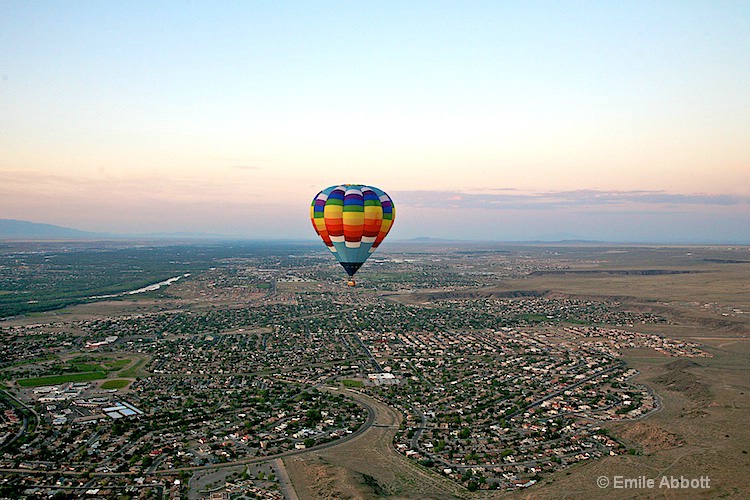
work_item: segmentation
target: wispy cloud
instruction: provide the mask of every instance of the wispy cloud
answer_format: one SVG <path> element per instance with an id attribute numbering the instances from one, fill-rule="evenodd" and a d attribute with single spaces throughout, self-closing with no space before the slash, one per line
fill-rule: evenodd
<path id="1" fill-rule="evenodd" d="M 399 205 L 417 207 L 504 209 L 520 209 L 535 210 L 569 208 L 644 206 L 678 207 L 683 206 L 732 206 L 750 204 L 750 196 L 740 196 L 727 194 L 673 193 L 658 191 L 632 190 L 633 191 L 596 190 L 549 191 L 534 193 L 525 193 L 503 190 L 503 192 L 422 191 L 403 191 L 393 194 Z"/>
<path id="2" fill-rule="evenodd" d="M 38 202 L 42 198 L 59 204 L 103 201 L 107 203 L 149 203 L 159 200 L 166 202 L 189 202 L 226 203 L 230 201 L 248 201 L 248 192 L 254 192 L 240 181 L 244 176 L 240 172 L 207 178 L 189 172 L 171 175 L 167 172 L 102 172 L 85 175 L 74 173 L 50 174 L 40 170 L 0 170 L 0 199 L 12 196 L 28 199 L 33 196 Z M 256 197 L 252 200 L 255 205 L 267 200 L 260 200 Z"/>
<path id="3" fill-rule="evenodd" d="M 262 168 L 258 166 L 252 165 L 232 165 L 231 168 L 239 170 L 248 171 L 252 171 L 261 170 Z"/>

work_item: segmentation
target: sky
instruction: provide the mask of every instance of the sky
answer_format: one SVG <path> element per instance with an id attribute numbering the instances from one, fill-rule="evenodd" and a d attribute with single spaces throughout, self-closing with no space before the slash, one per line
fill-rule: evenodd
<path id="1" fill-rule="evenodd" d="M 576 238 L 631 242 L 750 242 L 750 3 L 746 1 L 413 1 L 59 2 L 0 0 L 0 216 L 106 233 L 197 232 L 254 238 L 317 238 L 309 221 L 309 203 L 319 190 L 334 184 L 359 183 L 376 186 L 391 194 L 398 211 L 390 239 L 425 237 L 507 241 Z"/>

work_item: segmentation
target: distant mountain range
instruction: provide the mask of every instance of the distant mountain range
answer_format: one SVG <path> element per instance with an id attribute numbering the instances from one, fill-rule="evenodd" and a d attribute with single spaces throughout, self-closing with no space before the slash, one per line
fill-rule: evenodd
<path id="1" fill-rule="evenodd" d="M 43 223 L 35 223 L 26 221 L 11 219 L 0 219 L 0 239 L 32 238 L 37 239 L 60 239 L 99 238 L 106 235 L 90 232 Z"/>
<path id="2" fill-rule="evenodd" d="M 196 232 L 186 232 L 127 234 L 91 232 L 44 223 L 40 223 L 11 219 L 0 219 L 0 240 L 151 240 L 181 240 L 185 241 L 198 240 L 241 240 L 253 238 Z M 561 233 L 543 235 L 535 239 L 521 240 L 506 240 L 502 241 L 486 240 L 485 244 L 489 242 L 515 244 L 562 244 L 579 245 L 613 243 L 617 242 L 590 239 L 574 233 Z M 441 244 L 478 243 L 482 241 L 421 236 L 409 239 L 392 239 L 388 241 L 396 243 Z M 720 242 L 680 241 L 672 244 L 748 244 L 750 241 L 739 242 L 735 241 Z M 309 237 L 293 241 L 315 241 L 311 234 Z M 630 242 L 630 244 L 637 244 L 654 243 L 653 242 Z"/>
<path id="3" fill-rule="evenodd" d="M 220 235 L 214 235 L 203 233 L 180 232 L 166 233 L 132 234 L 123 234 L 90 232 L 49 224 L 10 219 L 0 219 L 0 240 L 23 239 L 126 239 L 137 238 L 184 239 L 225 238 Z"/>

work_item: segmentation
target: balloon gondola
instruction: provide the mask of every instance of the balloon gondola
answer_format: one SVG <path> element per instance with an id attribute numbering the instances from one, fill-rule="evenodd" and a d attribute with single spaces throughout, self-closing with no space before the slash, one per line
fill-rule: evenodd
<path id="1" fill-rule="evenodd" d="M 352 287 L 356 285 L 353 276 L 367 259 L 379 246 L 390 230 L 395 219 L 395 207 L 390 197 L 383 191 L 375 187 L 357 184 L 344 184 L 331 186 L 321 191 L 313 198 L 310 210 L 310 216 L 314 229 L 348 274 L 349 278 L 347 284 Z"/>

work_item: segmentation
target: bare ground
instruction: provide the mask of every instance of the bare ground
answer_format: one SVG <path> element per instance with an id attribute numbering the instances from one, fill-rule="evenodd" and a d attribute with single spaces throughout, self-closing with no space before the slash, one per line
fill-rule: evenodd
<path id="1" fill-rule="evenodd" d="M 364 400 L 375 409 L 375 425 L 357 438 L 329 449 L 284 459 L 291 479 L 300 498 L 373 498 L 384 495 L 396 498 L 448 498 L 465 497 L 468 493 L 464 488 L 410 461 L 395 451 L 392 445 L 393 436 L 402 418 L 398 412 L 377 400 L 353 391 L 347 391 L 348 395 L 360 400 Z"/>

